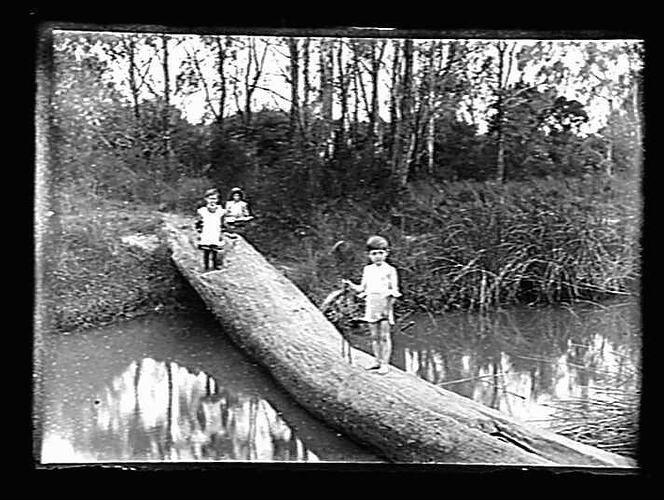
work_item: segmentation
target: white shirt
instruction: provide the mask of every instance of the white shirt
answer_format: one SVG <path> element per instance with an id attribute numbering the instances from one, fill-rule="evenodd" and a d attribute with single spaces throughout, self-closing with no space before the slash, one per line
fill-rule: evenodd
<path id="1" fill-rule="evenodd" d="M 248 209 L 248 205 L 245 201 L 241 200 L 238 201 L 232 200 L 226 202 L 225 208 L 226 212 L 227 220 L 231 220 L 238 218 L 242 218 L 250 216 Z"/>
<path id="2" fill-rule="evenodd" d="M 388 263 L 384 262 L 379 265 L 375 264 L 370 264 L 364 267 L 361 285 L 362 291 L 367 294 L 379 294 L 384 296 L 401 297 L 398 287 L 398 277 L 396 269 Z"/>

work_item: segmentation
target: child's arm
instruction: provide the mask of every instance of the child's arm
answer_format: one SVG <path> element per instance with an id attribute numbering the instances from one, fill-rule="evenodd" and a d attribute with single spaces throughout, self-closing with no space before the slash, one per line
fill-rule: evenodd
<path id="1" fill-rule="evenodd" d="M 361 283 L 358 285 L 349 280 L 343 279 L 342 282 L 343 284 L 348 286 L 356 293 L 363 293 L 366 288 L 366 270 L 363 270 L 363 273 Z"/>
<path id="2" fill-rule="evenodd" d="M 241 215 L 238 220 L 248 221 L 253 219 L 254 217 L 250 214 L 249 209 L 248 203 L 247 202 L 243 202 L 241 206 Z"/>
<path id="3" fill-rule="evenodd" d="M 386 312 L 385 310 L 386 317 L 389 313 L 389 311 L 391 311 L 396 300 L 396 297 L 395 297 L 391 295 L 386 298 Z"/>
<path id="4" fill-rule="evenodd" d="M 354 292 L 358 293 L 362 291 L 362 289 L 361 285 L 358 285 L 349 280 L 345 279 L 341 279 L 343 285 L 350 287 Z"/>
<path id="5" fill-rule="evenodd" d="M 390 293 L 389 298 L 393 303 L 395 299 L 402 296 L 399 290 L 399 285 L 398 274 L 396 269 L 392 268 L 389 274 L 388 289 L 389 287 Z"/>
<path id="6" fill-rule="evenodd" d="M 245 201 L 242 205 L 242 217 L 248 218 L 251 217 L 249 210 L 248 203 L 246 202 Z"/>
<path id="7" fill-rule="evenodd" d="M 200 214 L 197 209 L 196 216 L 196 217 L 194 225 L 195 230 L 199 233 L 201 233 L 203 228 L 203 220 Z"/>
<path id="8" fill-rule="evenodd" d="M 395 268 L 391 270 L 388 276 L 389 280 L 388 281 L 389 294 L 386 298 L 385 314 L 388 318 L 391 310 L 392 311 L 396 299 L 402 295 L 399 291 L 398 286 L 398 275 Z"/>

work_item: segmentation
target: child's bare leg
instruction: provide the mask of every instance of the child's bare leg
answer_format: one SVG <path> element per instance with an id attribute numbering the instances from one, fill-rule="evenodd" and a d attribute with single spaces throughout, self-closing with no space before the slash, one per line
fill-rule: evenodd
<path id="1" fill-rule="evenodd" d="M 390 323 L 387 321 L 380 321 L 380 331 L 381 355 L 380 360 L 382 364 L 389 365 L 390 363 L 390 359 L 392 356 L 392 337 L 390 334 Z"/>
<path id="2" fill-rule="evenodd" d="M 372 350 L 375 358 L 375 362 L 367 369 L 372 369 L 379 368 L 380 364 L 380 328 L 379 323 L 369 323 L 369 327 L 372 345 Z"/>
<path id="3" fill-rule="evenodd" d="M 378 323 L 379 327 L 379 342 L 378 355 L 377 357 L 381 366 L 379 370 L 380 373 L 387 373 L 389 362 L 391 357 L 392 345 L 390 331 L 390 324 L 386 319 Z"/>

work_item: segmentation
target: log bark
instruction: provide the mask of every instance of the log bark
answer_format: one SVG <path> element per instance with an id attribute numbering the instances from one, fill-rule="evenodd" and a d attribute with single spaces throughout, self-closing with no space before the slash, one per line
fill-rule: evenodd
<path id="1" fill-rule="evenodd" d="M 436 386 L 392 366 L 388 374 L 383 376 L 364 370 L 373 358 L 362 351 L 353 349 L 351 365 L 340 356 L 341 335 L 309 299 L 242 237 L 227 243 L 221 271 L 202 273 L 200 256 L 194 245 L 193 219 L 169 214 L 164 216 L 165 235 L 171 249 L 173 262 L 198 293 L 234 343 L 265 368 L 277 382 L 303 407 L 313 415 L 393 462 L 570 466 L 634 467 L 634 461 L 527 425 L 471 400 Z"/>

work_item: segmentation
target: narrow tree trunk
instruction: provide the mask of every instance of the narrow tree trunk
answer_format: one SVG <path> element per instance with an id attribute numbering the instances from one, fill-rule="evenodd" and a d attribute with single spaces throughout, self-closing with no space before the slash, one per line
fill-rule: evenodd
<path id="1" fill-rule="evenodd" d="M 224 47 L 221 41 L 221 37 L 217 36 L 215 39 L 217 50 L 217 68 L 220 81 L 219 98 L 219 110 L 216 117 L 216 121 L 218 130 L 223 133 L 224 127 L 224 114 L 226 105 L 227 93 L 227 89 L 226 87 L 227 83 L 225 67 L 226 57 L 226 47 Z M 227 38 L 227 44 L 229 43 Z"/>
<path id="2" fill-rule="evenodd" d="M 337 144 L 346 151 L 348 111 L 348 71 L 344 66 L 343 47 L 343 43 L 339 43 L 337 54 L 337 61 L 339 76 L 338 82 L 339 90 L 339 99 L 341 111 L 341 114 L 337 131 Z"/>
<path id="3" fill-rule="evenodd" d="M 428 85 L 427 100 L 428 116 L 426 138 L 427 164 L 426 172 L 431 178 L 434 173 L 434 150 L 435 128 L 436 106 L 435 97 L 436 95 L 435 88 L 439 67 L 436 63 L 436 52 L 438 51 L 440 42 L 432 42 L 431 43 L 428 65 Z"/>
<path id="4" fill-rule="evenodd" d="M 614 155 L 613 156 L 614 141 L 615 133 L 614 135 L 615 126 L 612 119 L 613 113 L 613 99 L 609 99 L 609 110 L 608 133 L 608 137 L 607 154 L 605 171 L 607 176 L 611 177 L 613 173 L 613 169 Z"/>
<path id="5" fill-rule="evenodd" d="M 501 184 L 504 182 L 505 171 L 504 160 L 504 111 L 503 107 L 504 99 L 504 86 L 503 82 L 504 72 L 504 55 L 507 48 L 500 41 L 498 44 L 498 51 L 499 55 L 498 60 L 499 65 L 498 70 L 497 108 L 497 147 L 496 170 L 496 181 Z"/>
<path id="6" fill-rule="evenodd" d="M 340 334 L 308 298 L 240 236 L 227 247 L 222 271 L 202 273 L 192 219 L 168 214 L 164 218 L 166 236 L 176 266 L 205 302 L 232 340 L 263 367 L 299 404 L 316 417 L 356 440 L 378 451 L 390 460 L 401 462 L 432 462 L 462 464 L 494 464 L 634 467 L 633 461 L 524 424 L 476 402 L 443 389 L 391 366 L 388 375 L 381 376 L 363 369 L 373 358 L 362 351 L 353 349 L 353 365 L 346 362 L 339 354 Z"/>
<path id="7" fill-rule="evenodd" d="M 351 124 L 351 139 L 353 147 L 359 142 L 359 131 L 360 127 L 359 116 L 361 84 L 359 71 L 359 67 L 355 61 L 353 68 L 353 118 Z"/>
<path id="8" fill-rule="evenodd" d="M 132 100 L 134 117 L 137 125 L 140 124 L 140 117 L 141 119 L 140 111 L 138 89 L 136 76 L 137 70 L 135 59 L 136 59 L 136 42 L 132 35 L 127 44 L 128 57 L 129 61 L 129 83 Z"/>
<path id="9" fill-rule="evenodd" d="M 378 54 L 375 53 L 376 43 L 372 41 L 371 77 L 371 105 L 369 119 L 369 136 L 372 147 L 376 147 L 377 129 L 377 124 L 379 116 L 379 104 L 378 93 L 379 73 L 383 55 L 386 47 L 386 41 L 381 41 L 380 48 Z"/>
<path id="10" fill-rule="evenodd" d="M 310 39 L 306 38 L 303 43 L 302 51 L 303 59 L 303 89 L 302 112 L 302 136 L 305 143 L 308 141 L 310 134 L 311 119 L 310 100 L 311 93 L 310 70 Z"/>
<path id="11" fill-rule="evenodd" d="M 401 118 L 399 114 L 401 94 L 401 80 L 399 75 L 400 71 L 400 50 L 401 44 L 397 39 L 393 43 L 393 51 L 390 99 L 390 105 L 389 109 L 390 117 L 390 156 L 392 167 L 399 161 L 401 146 Z"/>
<path id="12" fill-rule="evenodd" d="M 253 92 L 250 83 L 250 78 L 252 66 L 254 60 L 255 48 L 255 42 L 252 37 L 249 40 L 249 47 L 247 53 L 247 66 L 246 64 L 244 79 L 245 88 L 244 117 L 244 125 L 247 127 L 251 125 L 252 113 L 251 101 Z"/>
<path id="13" fill-rule="evenodd" d="M 640 94 L 640 86 L 639 84 L 640 74 L 635 72 L 633 76 L 632 94 L 633 93 L 632 102 L 634 122 L 636 137 L 636 160 L 634 168 L 635 172 L 641 169 L 642 157 L 642 151 L 643 145 L 642 140 L 642 122 L 641 117 Z"/>
<path id="14" fill-rule="evenodd" d="M 326 162 L 333 156 L 332 124 L 333 86 L 333 48 L 330 40 L 322 39 L 320 49 L 320 91 L 321 113 L 321 121 L 320 125 L 321 133 L 320 139 L 321 155 Z"/>
<path id="15" fill-rule="evenodd" d="M 170 113 L 170 100 L 171 96 L 170 83 L 169 52 L 168 47 L 168 35 L 161 35 L 163 55 L 162 66 L 164 82 L 164 102 L 162 115 L 163 137 L 163 152 L 166 176 L 171 173 L 171 165 L 172 155 L 171 136 Z"/>
<path id="16" fill-rule="evenodd" d="M 295 140 L 298 135 L 298 125 L 300 121 L 299 90 L 299 73 L 300 69 L 299 64 L 299 53 L 298 40 L 292 37 L 287 39 L 287 44 L 289 49 L 290 61 L 291 106 L 290 111 L 290 131 L 291 141 Z"/>
<path id="17" fill-rule="evenodd" d="M 393 164 L 393 177 L 397 187 L 401 187 L 405 186 L 408 180 L 410 161 L 414 150 L 415 134 L 413 119 L 413 92 L 412 88 L 413 82 L 413 41 L 410 39 L 405 39 L 403 46 L 403 75 L 401 81 L 401 97 L 400 101 L 399 120 L 398 147 L 394 147 Z"/>
<path id="18" fill-rule="evenodd" d="M 379 68 L 380 60 L 375 54 L 373 45 L 372 47 L 371 74 L 371 105 L 369 119 L 369 135 L 373 145 L 376 135 L 376 129 L 378 113 L 378 96 Z M 385 46 L 385 42 L 383 42 L 383 47 Z"/>

